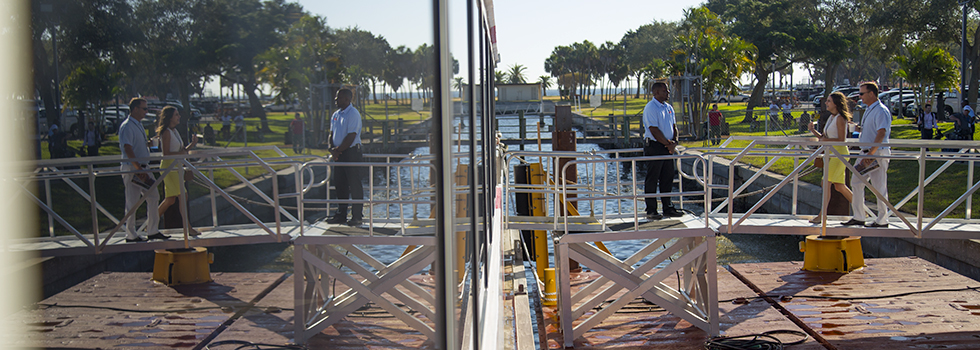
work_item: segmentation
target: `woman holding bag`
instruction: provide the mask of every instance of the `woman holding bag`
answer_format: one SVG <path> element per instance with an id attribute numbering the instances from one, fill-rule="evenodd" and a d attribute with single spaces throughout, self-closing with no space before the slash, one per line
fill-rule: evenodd
<path id="1" fill-rule="evenodd" d="M 825 102 L 825 108 L 831 114 L 822 133 L 817 131 L 811 123 L 808 130 L 822 142 L 843 142 L 847 134 L 847 126 L 851 119 L 850 113 L 846 104 L 846 98 L 841 92 L 833 92 Z M 842 161 L 834 155 L 830 157 L 830 161 L 827 177 L 829 182 L 833 185 L 833 189 L 840 193 L 846 199 L 848 203 L 852 201 L 852 193 L 845 183 L 845 172 L 846 168 Z M 836 151 L 845 156 L 849 154 L 847 146 L 832 146 Z M 810 221 L 812 223 L 820 223 L 820 215 Z"/>
<path id="2" fill-rule="evenodd" d="M 176 108 L 172 106 L 166 106 L 160 113 L 160 117 L 157 132 L 162 143 L 161 148 L 164 156 L 188 154 L 189 150 L 195 146 L 198 140 L 196 134 L 192 136 L 190 144 L 185 147 L 178 131 L 174 128 L 180 123 L 180 115 Z M 185 195 L 181 195 L 181 190 L 184 181 L 180 178 L 175 168 L 164 177 L 165 193 L 165 198 L 158 207 L 158 211 L 162 216 L 170 206 L 177 202 L 177 200 L 186 201 L 186 189 L 184 189 Z M 161 169 L 167 169 L 176 160 L 170 159 L 166 159 L 161 162 Z M 201 234 L 193 228 L 188 228 L 188 232 L 192 237 Z M 181 215 L 185 218 L 188 218 L 184 206 L 179 206 Z"/>

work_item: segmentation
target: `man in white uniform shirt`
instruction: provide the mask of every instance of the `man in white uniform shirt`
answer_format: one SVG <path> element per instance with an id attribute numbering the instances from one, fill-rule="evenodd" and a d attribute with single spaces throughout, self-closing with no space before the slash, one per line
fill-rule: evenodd
<path id="1" fill-rule="evenodd" d="M 873 82 L 865 82 L 860 85 L 860 98 L 868 107 L 862 118 L 859 142 L 882 144 L 873 146 L 861 146 L 861 155 L 877 155 L 886 156 L 890 155 L 889 139 L 891 127 L 891 114 L 878 99 L 878 86 Z M 859 174 L 852 174 L 851 181 L 851 186 L 853 193 L 853 199 L 851 203 L 853 218 L 843 223 L 844 226 L 861 225 L 868 227 L 887 227 L 888 208 L 884 202 L 888 200 L 887 177 L 887 172 L 889 160 L 884 158 L 866 158 L 856 157 L 855 166 L 862 163 L 865 167 L 876 160 L 880 166 L 866 174 L 871 184 L 882 196 L 877 199 L 878 216 L 872 223 L 865 223 L 865 185 Z"/>
<path id="2" fill-rule="evenodd" d="M 129 216 L 125 224 L 126 242 L 140 242 L 150 239 L 166 239 L 170 237 L 159 232 L 159 222 L 160 216 L 158 212 L 159 194 L 156 188 L 149 190 L 133 182 L 135 176 L 145 184 L 151 184 L 156 180 L 151 171 L 132 173 L 122 175 L 125 191 L 125 200 L 126 210 L 136 210 L 133 206 L 137 203 L 142 195 L 146 197 L 147 213 L 148 218 L 146 224 L 147 239 L 136 234 L 135 213 Z M 128 161 L 130 159 L 150 157 L 149 144 L 146 131 L 141 123 L 148 110 L 146 100 L 139 98 L 133 98 L 130 102 L 130 115 L 121 124 L 118 132 L 119 138 L 119 145 L 122 152 L 122 157 L 125 161 L 121 162 L 121 171 L 129 171 L 149 168 L 146 160 Z"/>
<path id="3" fill-rule="evenodd" d="M 360 114 L 351 104 L 353 94 L 351 90 L 345 88 L 338 91 L 335 98 L 338 109 L 332 116 L 330 122 L 331 131 L 328 140 L 333 161 L 342 162 L 363 162 L 360 135 L 362 124 Z M 340 166 L 334 168 L 334 183 L 337 193 L 337 199 L 342 200 L 350 199 L 357 200 L 363 200 L 362 173 L 362 167 Z M 338 224 L 345 223 L 350 226 L 360 226 L 362 222 L 363 203 L 352 204 L 351 219 L 347 220 L 348 203 L 341 203 L 332 218 L 327 223 Z"/>
<path id="4" fill-rule="evenodd" d="M 654 97 L 645 107 L 643 113 L 643 122 L 645 143 L 644 150 L 644 156 L 676 154 L 677 132 L 674 110 L 669 103 L 669 90 L 665 83 L 659 82 L 653 85 L 652 92 Z M 672 186 L 675 175 L 674 160 L 670 160 L 658 160 L 648 161 L 648 167 L 644 185 L 644 194 L 650 194 L 657 193 L 657 188 L 661 194 L 672 193 Z M 647 217 L 654 220 L 660 219 L 664 216 L 671 217 L 679 217 L 683 215 L 671 205 L 671 197 L 665 196 L 660 198 L 663 209 L 663 216 L 657 212 L 657 198 L 651 197 L 645 198 Z"/>

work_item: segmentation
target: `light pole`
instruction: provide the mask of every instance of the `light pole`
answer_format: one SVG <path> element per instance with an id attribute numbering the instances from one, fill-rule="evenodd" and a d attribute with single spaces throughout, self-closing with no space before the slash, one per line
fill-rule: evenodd
<path id="1" fill-rule="evenodd" d="M 961 49 L 961 75 L 960 92 L 963 100 L 967 100 L 966 93 L 966 82 L 967 78 L 966 73 L 967 62 L 966 51 L 967 35 L 966 37 L 967 23 L 967 6 L 972 3 L 972 0 L 961 0 L 958 4 L 962 6 L 962 16 Z M 975 90 L 978 87 L 974 86 Z"/>

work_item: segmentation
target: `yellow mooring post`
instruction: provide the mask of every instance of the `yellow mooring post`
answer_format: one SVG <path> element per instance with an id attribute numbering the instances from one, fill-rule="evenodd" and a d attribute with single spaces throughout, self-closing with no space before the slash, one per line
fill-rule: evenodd
<path id="1" fill-rule="evenodd" d="M 155 250 L 155 256 L 152 280 L 171 286 L 189 284 L 199 284 L 213 281 L 210 277 L 209 264 L 213 263 L 214 256 L 203 247 L 193 247 L 195 248 L 160 250 Z"/>
<path id="2" fill-rule="evenodd" d="M 544 276 L 545 269 L 550 267 L 548 249 L 548 244 L 547 231 L 543 230 L 533 230 L 536 269 L 539 276 Z M 538 193 L 531 193 L 531 215 L 541 217 L 547 216 L 547 202 L 544 194 Z M 533 185 L 542 185 L 546 183 L 542 163 L 531 163 L 529 166 L 529 182 Z"/>
<path id="3" fill-rule="evenodd" d="M 557 304 L 556 275 L 555 268 L 546 268 L 544 271 L 544 294 L 543 305 L 548 306 L 556 306 Z"/>
<path id="4" fill-rule="evenodd" d="M 809 235 L 804 242 L 800 242 L 800 251 L 804 253 L 804 265 L 802 269 L 808 271 L 847 273 L 864 266 L 863 253 L 859 237 L 853 236 L 848 237 Z"/>

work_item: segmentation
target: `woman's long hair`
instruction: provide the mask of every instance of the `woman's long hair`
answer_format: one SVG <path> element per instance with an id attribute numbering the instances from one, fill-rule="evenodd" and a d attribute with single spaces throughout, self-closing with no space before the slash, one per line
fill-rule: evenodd
<path id="1" fill-rule="evenodd" d="M 851 115 L 848 108 L 846 101 L 847 101 L 846 97 L 840 92 L 832 92 L 829 97 L 837 109 L 839 114 L 844 117 L 849 121 L 851 120 Z"/>
<path id="2" fill-rule="evenodd" d="M 163 130 L 170 129 L 170 124 L 175 115 L 177 111 L 175 107 L 171 106 L 167 106 L 162 109 L 158 118 L 158 126 L 156 130 L 157 134 L 161 134 Z"/>

